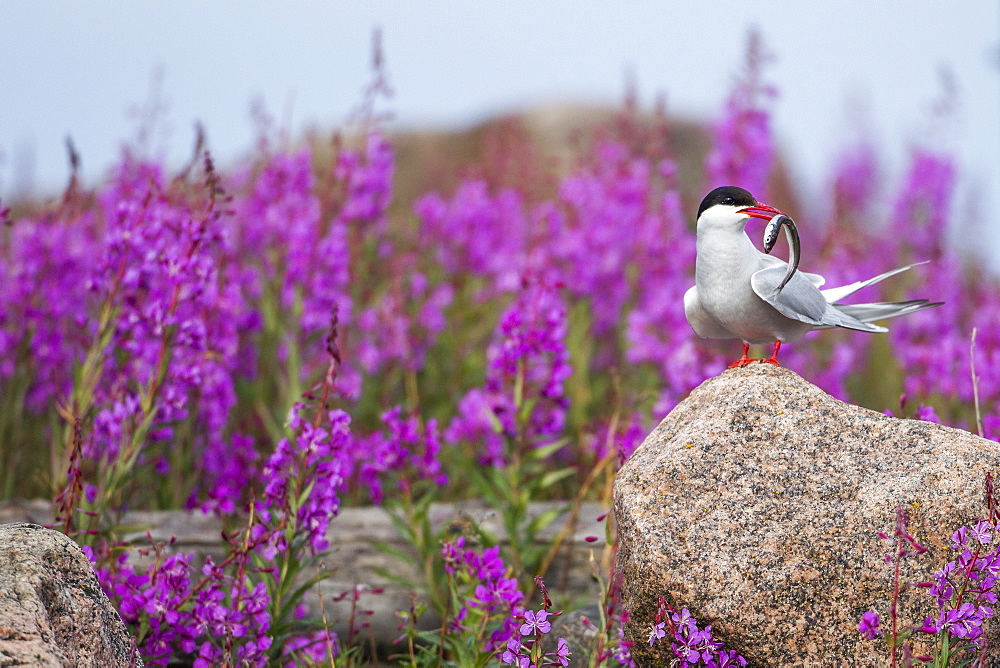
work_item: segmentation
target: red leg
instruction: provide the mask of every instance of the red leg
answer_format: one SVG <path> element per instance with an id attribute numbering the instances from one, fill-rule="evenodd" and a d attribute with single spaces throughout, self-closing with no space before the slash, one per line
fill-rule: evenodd
<path id="1" fill-rule="evenodd" d="M 742 357 L 738 360 L 731 364 L 730 364 L 728 368 L 740 368 L 746 366 L 755 360 L 748 357 L 749 348 L 749 344 L 745 343 L 743 345 L 743 353 Z"/>
<path id="2" fill-rule="evenodd" d="M 776 366 L 780 366 L 777 357 L 778 352 L 781 346 L 780 340 L 776 340 L 773 345 L 773 351 L 771 357 L 764 359 L 759 360 L 764 363 L 772 364 Z"/>

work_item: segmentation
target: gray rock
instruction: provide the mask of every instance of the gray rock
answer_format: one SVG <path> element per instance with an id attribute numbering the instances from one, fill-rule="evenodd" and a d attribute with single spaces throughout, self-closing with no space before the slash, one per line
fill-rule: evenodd
<path id="1" fill-rule="evenodd" d="M 925 581 L 953 557 L 950 536 L 960 526 L 985 516 L 983 488 L 985 472 L 1000 470 L 1000 445 L 965 432 L 924 422 L 898 419 L 837 401 L 790 370 L 757 363 L 707 380 L 665 418 L 617 474 L 614 508 L 619 529 L 617 567 L 623 579 L 622 604 L 633 614 L 626 629 L 639 665 L 668 665 L 669 643 L 648 647 L 649 632 L 660 595 L 713 627 L 713 633 L 757 666 L 886 666 L 884 642 L 860 637 L 857 622 L 865 610 L 887 611 L 892 590 L 891 568 L 883 558 L 891 549 L 876 533 L 894 534 L 896 505 L 903 504 L 911 518 L 910 530 L 930 551 L 904 561 L 903 581 Z M 905 621 L 918 623 L 935 608 L 924 591 L 908 587 L 901 601 Z"/>
<path id="2" fill-rule="evenodd" d="M 142 666 L 142 661 L 124 624 L 99 585 L 90 563 L 76 544 L 64 534 L 34 524 L 17 523 L 0 525 L 0 666 L 59 666 L 90 667 Z"/>
<path id="3" fill-rule="evenodd" d="M 542 637 L 543 653 L 555 653 L 558 649 L 558 638 L 564 638 L 570 651 L 570 666 L 591 666 L 600 642 L 602 612 L 598 605 L 592 604 L 580 609 L 551 618 L 552 630 Z"/>

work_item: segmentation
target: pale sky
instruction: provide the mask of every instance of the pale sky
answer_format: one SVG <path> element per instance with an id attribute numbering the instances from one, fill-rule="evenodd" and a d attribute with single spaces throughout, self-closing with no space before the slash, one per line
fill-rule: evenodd
<path id="1" fill-rule="evenodd" d="M 897 172 L 912 145 L 929 140 L 959 155 L 961 172 L 960 200 L 978 197 L 1000 257 L 1000 207 L 988 205 L 1000 200 L 1000 2 L 980 0 L 956 2 L 863 0 L 763 2 L 724 0 L 690 3 L 644 0 L 509 0 L 502 2 L 391 0 L 300 2 L 109 1 L 2 2 L 0 12 L 0 199 L 30 184 L 36 192 L 58 192 L 68 176 L 64 137 L 71 134 L 81 155 L 86 179 L 95 184 L 114 162 L 121 143 L 135 135 L 131 110 L 149 100 L 152 80 L 159 71 L 167 109 L 156 145 L 174 165 L 189 157 L 195 120 L 201 120 L 218 163 L 225 167 L 252 149 L 256 130 L 249 109 L 258 100 L 294 134 L 308 127 L 335 128 L 357 107 L 369 76 L 372 29 L 381 26 L 388 71 L 395 95 L 389 106 L 399 126 L 467 127 L 499 112 L 558 102 L 619 103 L 630 75 L 646 108 L 662 93 L 672 113 L 709 120 L 717 116 L 742 61 L 748 28 L 756 26 L 776 60 L 766 72 L 781 92 L 773 110 L 775 133 L 803 194 L 823 199 L 822 187 L 838 149 L 865 131 Z M 956 86 L 956 113 L 943 132 L 932 124 L 934 102 L 942 97 L 941 71 L 950 71 Z"/>

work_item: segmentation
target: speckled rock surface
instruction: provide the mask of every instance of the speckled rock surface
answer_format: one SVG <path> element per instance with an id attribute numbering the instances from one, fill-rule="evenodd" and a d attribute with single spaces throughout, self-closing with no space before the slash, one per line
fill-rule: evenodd
<path id="1" fill-rule="evenodd" d="M 890 549 L 876 534 L 880 531 L 893 535 L 896 504 L 904 504 L 911 517 L 911 530 L 931 550 L 905 563 L 904 581 L 925 581 L 952 556 L 950 536 L 958 527 L 985 515 L 983 487 L 985 472 L 1000 470 L 1000 444 L 957 430 L 924 422 L 896 419 L 835 400 L 790 370 L 757 363 L 707 380 L 665 418 L 618 473 L 615 488 L 615 511 L 619 529 L 617 567 L 623 579 L 623 606 L 633 612 L 625 635 L 634 642 L 638 666 L 668 665 L 668 645 L 650 648 L 647 642 L 659 595 L 689 609 L 732 649 L 737 649 L 755 666 L 886 666 L 884 644 L 859 637 L 857 623 L 864 610 L 886 611 L 892 588 L 891 572 L 883 557 Z M 910 622 L 932 612 L 926 593 L 911 588 L 903 599 L 903 613 Z"/>
<path id="2" fill-rule="evenodd" d="M 0 666 L 61 666 L 110 668 L 121 666 L 141 666 L 142 662 L 136 653 L 126 628 L 100 587 L 89 561 L 74 542 L 63 534 L 34 524 L 17 523 L 0 525 Z"/>

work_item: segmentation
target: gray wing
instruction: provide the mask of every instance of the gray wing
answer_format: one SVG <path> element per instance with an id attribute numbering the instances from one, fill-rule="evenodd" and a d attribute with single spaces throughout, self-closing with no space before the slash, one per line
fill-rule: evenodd
<path id="1" fill-rule="evenodd" d="M 785 275 L 785 262 L 756 271 L 752 276 L 751 285 L 758 296 L 786 317 L 818 327 L 841 327 L 870 332 L 885 332 L 885 328 L 880 327 L 863 322 L 829 304 L 815 283 L 801 272 L 796 272 L 782 290 L 776 289 Z"/>
<path id="2" fill-rule="evenodd" d="M 855 282 L 845 286 L 824 290 L 823 293 L 826 300 L 832 303 L 835 303 L 856 292 L 863 288 L 905 271 L 913 267 L 927 263 L 929 261 L 922 261 L 898 268 L 869 279 Z"/>
<path id="3" fill-rule="evenodd" d="M 823 319 L 828 304 L 817 287 L 798 271 L 780 291 L 776 289 L 785 275 L 785 263 L 779 263 L 757 271 L 751 276 L 751 284 L 756 294 L 786 317 L 816 326 L 824 325 Z"/>
<path id="4" fill-rule="evenodd" d="M 920 299 L 900 302 L 886 302 L 859 304 L 834 304 L 835 308 L 864 322 L 869 322 L 892 318 L 941 305 L 943 302 L 931 303 L 926 299 Z"/>

